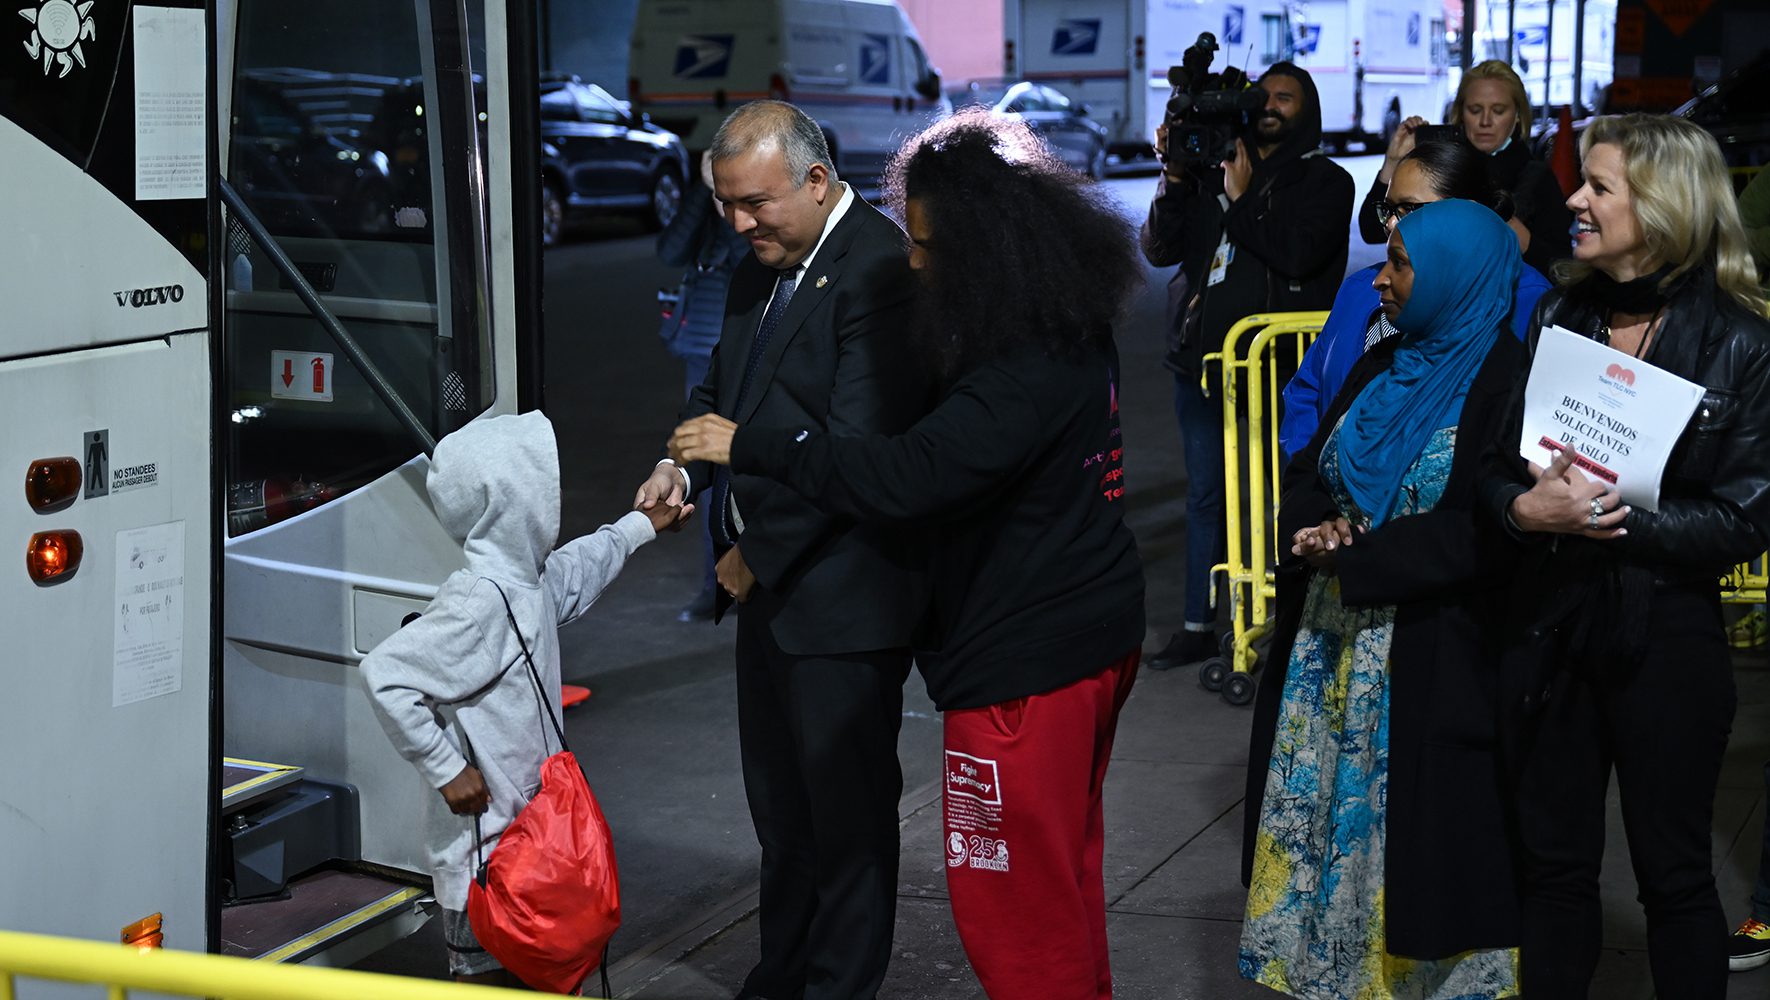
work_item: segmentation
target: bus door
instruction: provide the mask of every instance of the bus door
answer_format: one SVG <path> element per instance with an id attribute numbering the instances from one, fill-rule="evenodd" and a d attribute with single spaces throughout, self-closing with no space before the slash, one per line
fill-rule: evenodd
<path id="1" fill-rule="evenodd" d="M 0 442 L 0 621 L 7 681 L 0 702 L 0 846 L 0 928 L 114 941 L 133 925 L 144 940 L 197 950 L 207 947 L 212 810 L 212 643 L 217 571 L 206 161 L 205 13 L 201 5 L 162 0 L 149 8 L 122 2 L 25 4 L 4 31 L 0 71 L 0 304 L 0 392 L 7 423 Z M 21 996 L 54 995 L 58 987 L 32 983 Z"/>
<path id="2" fill-rule="evenodd" d="M 502 1 L 236 0 L 218 51 L 223 231 L 218 280 L 224 287 L 221 464 L 225 497 L 225 604 L 222 616 L 224 807 L 222 951 L 261 958 L 342 963 L 416 927 L 426 916 L 425 815 L 434 793 L 394 751 L 372 712 L 358 667 L 365 654 L 425 605 L 463 556 L 432 514 L 425 489 L 426 453 L 435 440 L 480 414 L 516 410 L 513 323 L 498 316 L 512 309 L 509 114 Z M 307 916 L 359 912 L 379 930 L 343 941 Z M 234 787 L 249 792 L 281 780 L 275 796 L 225 799 Z"/>

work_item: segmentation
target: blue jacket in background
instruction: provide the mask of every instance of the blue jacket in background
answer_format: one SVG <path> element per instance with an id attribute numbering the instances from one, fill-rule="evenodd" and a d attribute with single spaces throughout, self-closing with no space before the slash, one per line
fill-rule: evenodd
<path id="1" fill-rule="evenodd" d="M 679 302 L 673 315 L 662 324 L 659 332 L 671 354 L 686 361 L 699 361 L 703 366 L 720 338 L 730 278 L 740 260 L 750 252 L 749 240 L 735 232 L 715 209 L 710 190 L 697 178 L 683 198 L 681 210 L 657 237 L 657 254 L 665 264 L 684 268 Z"/>
<path id="2" fill-rule="evenodd" d="M 1380 298 L 1372 283 L 1382 266 L 1380 262 L 1353 273 L 1340 286 L 1321 334 L 1305 354 L 1296 374 L 1283 390 L 1284 412 L 1279 431 L 1279 444 L 1285 461 L 1307 447 L 1355 363 L 1362 357 L 1371 315 L 1380 305 Z M 1538 271 L 1527 264 L 1522 266 L 1516 288 L 1511 330 L 1522 341 L 1538 300 L 1550 287 L 1550 282 Z"/>

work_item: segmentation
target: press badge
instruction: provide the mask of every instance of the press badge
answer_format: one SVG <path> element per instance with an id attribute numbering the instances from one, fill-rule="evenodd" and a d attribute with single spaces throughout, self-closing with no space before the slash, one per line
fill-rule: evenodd
<path id="1" fill-rule="evenodd" d="M 1235 248 L 1226 234 L 1215 251 L 1208 279 L 1208 286 L 1215 286 L 1225 280 L 1228 266 L 1232 263 L 1235 255 Z"/>

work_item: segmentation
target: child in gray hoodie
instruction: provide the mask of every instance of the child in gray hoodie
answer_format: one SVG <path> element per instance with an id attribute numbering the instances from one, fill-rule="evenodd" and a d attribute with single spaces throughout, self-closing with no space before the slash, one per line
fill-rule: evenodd
<path id="1" fill-rule="evenodd" d="M 488 856 L 500 835 L 538 789 L 540 763 L 557 750 L 510 618 L 527 641 L 553 714 L 561 712 L 558 627 L 585 613 L 636 549 L 689 517 L 692 505 L 633 513 L 554 550 L 560 523 L 559 463 L 555 434 L 545 415 L 533 413 L 477 420 L 440 440 L 426 483 L 437 517 L 452 536 L 464 542 L 465 568 L 449 576 L 423 614 L 375 648 L 361 666 L 377 715 L 396 748 L 441 795 L 430 803 L 428 840 L 435 895 L 442 908 L 450 971 L 454 978 L 492 984 L 518 985 L 476 941 L 464 913 L 475 861 L 475 814 Z"/>

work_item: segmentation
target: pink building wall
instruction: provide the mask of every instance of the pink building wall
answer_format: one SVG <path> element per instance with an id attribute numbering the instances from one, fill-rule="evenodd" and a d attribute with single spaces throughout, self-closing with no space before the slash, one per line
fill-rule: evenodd
<path id="1" fill-rule="evenodd" d="M 914 25 L 928 52 L 929 59 L 940 72 L 945 83 L 955 85 L 969 79 L 1001 76 L 1004 39 L 1004 21 L 1002 0 L 899 0 L 899 4 Z"/>

